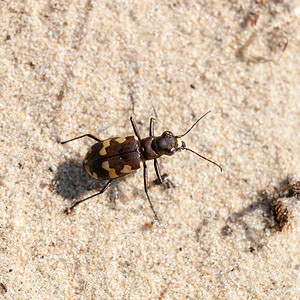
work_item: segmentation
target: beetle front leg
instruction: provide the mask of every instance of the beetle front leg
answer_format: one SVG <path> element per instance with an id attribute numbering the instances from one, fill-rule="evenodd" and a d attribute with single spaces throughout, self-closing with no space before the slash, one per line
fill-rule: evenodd
<path id="1" fill-rule="evenodd" d="M 155 179 L 155 183 L 158 184 L 164 184 L 168 187 L 166 188 L 170 188 L 170 183 L 174 188 L 174 184 L 168 179 L 168 175 L 166 174 L 161 175 L 159 165 L 157 159 L 154 159 L 154 166 L 156 174 L 158 179 L 158 183 L 157 182 Z"/>
<path id="2" fill-rule="evenodd" d="M 154 123 L 155 119 L 156 118 L 152 117 L 150 119 L 150 128 L 149 132 L 150 136 L 154 136 Z"/>
<path id="3" fill-rule="evenodd" d="M 148 201 L 157 221 L 160 222 L 160 221 L 155 211 L 149 196 L 148 193 L 148 179 L 147 166 L 145 162 L 143 163 L 144 169 L 144 190 L 146 194 L 147 198 Z"/>
<path id="4" fill-rule="evenodd" d="M 87 200 L 103 193 L 107 190 L 111 183 L 113 179 L 110 179 L 102 189 L 101 191 L 97 193 L 86 198 L 76 202 L 69 208 L 68 207 L 65 211 L 69 213 L 74 207 L 83 202 Z"/>
<path id="5" fill-rule="evenodd" d="M 93 139 L 97 141 L 98 142 L 102 142 L 101 140 L 91 134 L 85 134 L 80 136 L 79 136 L 72 139 L 61 142 L 61 144 L 63 144 L 79 139 L 84 137 L 88 137 Z"/>

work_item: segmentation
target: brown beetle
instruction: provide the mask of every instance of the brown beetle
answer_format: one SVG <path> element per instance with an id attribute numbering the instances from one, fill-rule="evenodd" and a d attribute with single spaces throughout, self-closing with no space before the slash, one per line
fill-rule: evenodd
<path id="1" fill-rule="evenodd" d="M 110 138 L 105 140 L 101 140 L 91 134 L 87 134 L 62 142 L 62 144 L 85 137 L 91 138 L 97 141 L 89 150 L 84 158 L 83 165 L 88 174 L 98 180 L 109 180 L 100 192 L 84 199 L 76 202 L 69 208 L 72 209 L 78 204 L 104 192 L 109 186 L 113 179 L 121 177 L 137 170 L 143 165 L 144 171 L 144 188 L 148 201 L 156 219 L 159 220 L 148 194 L 148 178 L 146 160 L 154 160 L 154 167 L 160 184 L 169 182 L 166 177 L 162 177 L 160 171 L 157 159 L 162 155 L 166 155 L 170 156 L 179 151 L 187 150 L 216 165 L 222 170 L 221 166 L 188 148 L 180 138 L 190 132 L 195 125 L 211 111 L 209 111 L 196 121 L 184 134 L 176 136 L 171 131 L 164 131 L 162 135 L 158 137 L 154 137 L 154 118 L 150 118 L 150 136 L 143 139 L 141 138 L 135 122 L 132 115 L 130 119 L 135 135 L 135 136 L 120 137 Z"/>

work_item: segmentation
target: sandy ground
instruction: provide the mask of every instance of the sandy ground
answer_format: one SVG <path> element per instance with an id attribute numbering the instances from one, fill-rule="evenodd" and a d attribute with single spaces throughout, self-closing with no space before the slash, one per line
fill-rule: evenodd
<path id="1" fill-rule="evenodd" d="M 300 3 L 296 1 L 186 1 L 109 1 L 75 0 L 9 1 L 0 1 L 0 108 L 1 112 L 0 195 L 0 293 L 4 299 L 298 299 L 300 282 L 300 260 L 299 201 L 290 195 L 273 196 L 276 189 L 300 179 Z M 94 142 L 87 138 L 61 146 L 59 142 L 89 132 L 100 138 L 134 135 L 129 119 L 133 113 L 143 138 L 149 134 L 149 117 L 156 116 L 155 133 L 159 136 L 165 129 L 181 135 L 207 110 L 213 111 L 183 138 L 187 146 L 223 166 L 223 171 L 191 153 L 183 152 L 159 160 L 162 173 L 168 173 L 174 187 L 168 189 L 154 184 L 155 174 L 152 161 L 148 162 L 150 184 L 149 193 L 161 223 L 155 221 L 144 192 L 142 170 L 114 182 L 107 192 L 78 206 L 68 216 L 63 211 L 73 202 L 93 194 L 106 183 L 91 179 L 82 168 L 82 158 Z M 284 229 L 280 231 L 271 209 L 280 201 L 284 204 L 282 210 L 276 209 Z"/>

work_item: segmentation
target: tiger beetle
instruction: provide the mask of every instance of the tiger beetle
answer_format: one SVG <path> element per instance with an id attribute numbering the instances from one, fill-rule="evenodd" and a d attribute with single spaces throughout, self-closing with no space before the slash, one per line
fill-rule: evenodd
<path id="1" fill-rule="evenodd" d="M 167 177 L 161 175 L 157 159 L 163 155 L 171 156 L 180 151 L 185 150 L 189 151 L 219 167 L 222 172 L 222 169 L 220 165 L 188 148 L 181 138 L 191 131 L 196 124 L 210 112 L 209 110 L 195 122 L 184 134 L 175 136 L 171 131 L 164 131 L 162 135 L 158 137 L 154 136 L 154 122 L 155 118 L 150 118 L 150 136 L 142 139 L 137 128 L 136 122 L 131 115 L 130 119 L 135 136 L 119 137 L 110 138 L 105 140 L 101 140 L 91 134 L 85 134 L 60 143 L 64 144 L 84 137 L 88 137 L 97 141 L 88 151 L 83 161 L 83 166 L 88 174 L 94 178 L 100 180 L 109 180 L 100 192 L 74 203 L 68 210 L 71 210 L 80 203 L 105 192 L 115 178 L 122 177 L 137 170 L 143 165 L 144 171 L 144 189 L 148 201 L 156 219 L 159 220 L 151 201 L 148 192 L 148 185 L 147 160 L 154 160 L 154 166 L 159 184 L 168 183 Z"/>

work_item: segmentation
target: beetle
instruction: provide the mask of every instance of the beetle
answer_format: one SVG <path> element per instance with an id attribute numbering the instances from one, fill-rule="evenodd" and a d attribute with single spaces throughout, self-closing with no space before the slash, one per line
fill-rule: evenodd
<path id="1" fill-rule="evenodd" d="M 68 209 L 71 210 L 80 203 L 105 192 L 115 178 L 119 178 L 136 171 L 143 166 L 144 172 L 144 189 L 147 199 L 156 219 L 159 220 L 149 196 L 148 191 L 148 174 L 146 161 L 150 160 L 154 160 L 154 166 L 159 184 L 168 183 L 166 176 L 161 176 L 160 170 L 157 159 L 163 155 L 171 156 L 178 152 L 185 150 L 189 151 L 219 167 L 222 172 L 222 169 L 220 165 L 209 159 L 186 147 L 186 144 L 180 139 L 192 130 L 194 126 L 210 112 L 209 111 L 203 115 L 182 135 L 175 135 L 170 131 L 164 131 L 161 136 L 154 136 L 154 122 L 155 118 L 150 118 L 150 136 L 142 139 L 137 128 L 136 123 L 132 115 L 130 119 L 135 136 L 117 137 L 101 140 L 91 134 L 86 134 L 61 142 L 61 145 L 84 137 L 88 137 L 95 140 L 97 143 L 90 147 L 83 161 L 83 166 L 85 170 L 89 175 L 98 180 L 108 180 L 104 187 L 98 193 L 76 202 Z"/>

